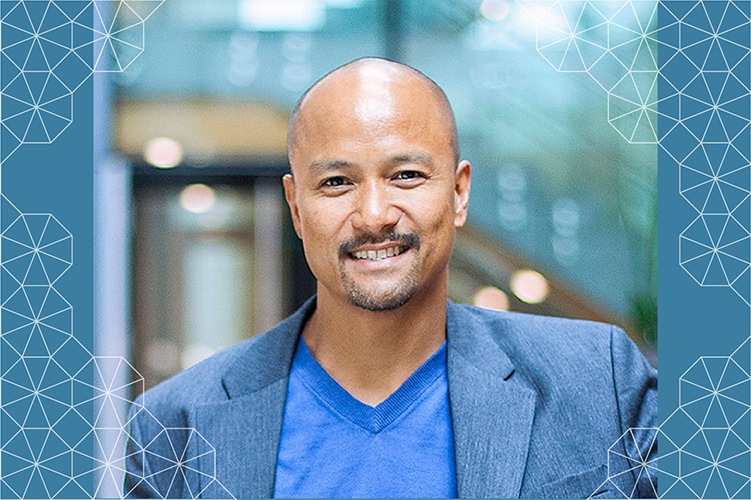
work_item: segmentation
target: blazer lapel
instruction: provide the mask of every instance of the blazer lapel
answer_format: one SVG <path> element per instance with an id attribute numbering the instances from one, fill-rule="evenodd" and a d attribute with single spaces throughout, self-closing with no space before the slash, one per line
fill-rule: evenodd
<path id="1" fill-rule="evenodd" d="M 496 342 L 490 331 L 491 325 L 480 316 L 484 313 L 449 303 L 447 317 L 449 400 L 453 426 L 458 496 L 462 498 L 515 498 L 519 496 L 526 462 L 536 399 L 535 392 L 513 378 L 514 369 L 513 364 Z"/>
<path id="2" fill-rule="evenodd" d="M 315 309 L 315 297 L 304 304 L 298 311 L 272 330 L 248 343 L 245 350 L 230 363 L 221 380 L 229 400 L 199 406 L 191 413 L 190 420 L 200 435 L 197 439 L 203 438 L 215 448 L 215 453 L 204 453 L 199 456 L 201 471 L 215 471 L 217 479 L 234 498 L 271 498 L 273 494 L 277 456 L 281 433 L 289 374 L 301 327 L 306 319 Z M 202 474 L 200 478 L 200 486 L 206 496 L 227 496 L 220 490 L 210 485 L 212 475 Z"/>
<path id="3" fill-rule="evenodd" d="M 519 495 L 525 466 L 535 404 L 535 393 L 513 377 L 513 364 L 494 340 L 488 323 L 477 312 L 448 302 L 447 318 L 449 399 L 453 427 L 458 495 L 462 498 L 513 498 Z M 273 496 L 274 480 L 290 368 L 302 324 L 315 309 L 315 297 L 273 330 L 249 342 L 244 351 L 230 363 L 222 380 L 229 400 L 197 406 L 188 419 L 197 431 L 192 446 L 198 454 L 200 487 L 204 497 L 269 498 Z M 226 489 L 219 488 L 212 478 L 216 478 Z"/>
<path id="4" fill-rule="evenodd" d="M 209 453 L 200 456 L 201 470 L 215 470 L 217 480 L 236 498 L 273 498 L 275 469 L 287 388 L 287 379 L 283 378 L 263 389 L 246 396 L 221 403 L 207 405 L 197 408 L 194 413 L 195 426 L 203 436 L 216 450 L 215 455 Z M 211 488 L 209 484 L 210 477 L 201 477 L 201 488 Z M 209 497 L 217 497 L 213 494 Z"/>

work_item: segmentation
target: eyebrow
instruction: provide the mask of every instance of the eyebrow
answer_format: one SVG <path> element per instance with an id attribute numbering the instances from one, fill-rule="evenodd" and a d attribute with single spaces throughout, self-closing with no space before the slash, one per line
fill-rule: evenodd
<path id="1" fill-rule="evenodd" d="M 399 165 L 413 163 L 423 164 L 429 166 L 433 166 L 433 159 L 431 155 L 427 153 L 408 153 L 394 156 L 388 159 L 385 163 L 392 165 Z M 344 160 L 320 160 L 312 162 L 309 166 L 309 170 L 317 172 L 324 172 L 332 170 L 352 168 L 357 164 Z"/>
<path id="2" fill-rule="evenodd" d="M 433 166 L 433 159 L 431 155 L 427 153 L 409 153 L 407 154 L 401 154 L 393 157 L 388 160 L 388 164 L 397 165 L 415 163 L 422 164 L 428 166 Z"/>
<path id="3" fill-rule="evenodd" d="M 344 160 L 320 160 L 312 162 L 309 166 L 309 170 L 320 172 L 323 172 L 331 170 L 350 168 L 355 164 Z"/>

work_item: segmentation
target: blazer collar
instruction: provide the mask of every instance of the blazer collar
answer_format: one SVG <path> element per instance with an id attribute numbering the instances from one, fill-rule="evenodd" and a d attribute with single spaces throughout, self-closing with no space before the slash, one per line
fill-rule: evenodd
<path id="1" fill-rule="evenodd" d="M 271 330 L 242 344 L 223 374 L 222 381 L 228 400 L 200 405 L 191 414 L 191 423 L 213 447 L 215 453 L 205 453 L 199 457 L 201 470 L 215 470 L 216 478 L 235 498 L 273 498 L 273 493 L 277 458 L 287 392 L 287 384 L 292 361 L 302 326 L 315 309 L 315 296 L 292 315 Z M 211 478 L 200 474 L 199 478 L 201 490 L 211 491 Z"/>
<path id="2" fill-rule="evenodd" d="M 251 394 L 289 376 L 292 362 L 301 330 L 303 325 L 315 310 L 317 297 L 313 296 L 304 303 L 297 311 L 271 330 L 246 342 L 242 349 L 229 365 L 222 376 L 222 384 L 230 400 Z"/>
<path id="3" fill-rule="evenodd" d="M 494 339 L 509 325 L 496 314 L 449 302 L 447 306 L 447 364 L 450 406 L 454 438 L 457 486 L 459 497 L 481 498 L 485 497 L 512 498 L 519 496 L 525 466 L 535 404 L 535 393 L 514 376 L 514 364 Z M 216 452 L 216 477 L 238 498 L 270 498 L 273 494 L 274 478 L 290 369 L 302 326 L 315 309 L 315 295 L 295 313 L 266 334 L 246 342 L 225 371 L 222 382 L 229 400 L 200 407 L 194 414 L 195 424 L 210 433 Z M 237 443 L 238 438 L 248 445 Z"/>
<path id="4" fill-rule="evenodd" d="M 496 313 L 449 302 L 447 312 L 448 368 L 449 400 L 453 427 L 458 497 L 463 498 L 515 498 L 519 496 L 525 469 L 536 399 L 535 394 L 519 377 L 514 377 L 514 365 L 496 341 L 510 325 Z"/>
<path id="5" fill-rule="evenodd" d="M 288 376 L 302 327 L 315 310 L 316 304 L 316 295 L 309 299 L 293 314 L 267 333 L 251 340 L 242 346 L 242 351 L 235 357 L 223 374 L 222 382 L 229 399 L 240 397 L 252 393 Z M 493 339 L 492 328 L 487 322 L 491 314 L 478 314 L 478 310 L 447 301 L 447 346 L 450 351 L 456 351 L 475 367 L 504 380 L 511 376 L 514 370 L 514 365 L 505 353 Z"/>
<path id="6" fill-rule="evenodd" d="M 499 336 L 496 328 L 506 329 L 505 321 L 499 323 L 497 313 L 473 307 L 457 304 L 447 301 L 447 338 L 448 348 L 465 358 L 465 360 L 480 370 L 503 380 L 508 379 L 513 373 L 515 369 L 513 363 L 496 341 L 494 337 Z"/>

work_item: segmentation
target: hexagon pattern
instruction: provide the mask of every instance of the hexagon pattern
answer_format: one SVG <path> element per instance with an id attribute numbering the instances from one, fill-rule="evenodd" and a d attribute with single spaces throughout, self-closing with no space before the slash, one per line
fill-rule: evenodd
<path id="1" fill-rule="evenodd" d="M 55 1 L 33 0 L 0 0 L 1 31 L 0 50 L 0 144 L 0 163 L 4 162 L 21 144 L 47 144 L 52 142 L 73 122 L 73 94 L 95 72 L 119 72 L 127 68 L 144 50 L 144 23 L 164 0 L 59 0 Z"/>
<path id="2" fill-rule="evenodd" d="M 680 192 L 696 216 L 680 237 L 680 265 L 702 287 L 731 287 L 747 305 L 751 305 L 751 236 L 749 225 L 751 178 L 749 171 L 749 73 L 749 2 L 559 1 L 533 12 L 537 23 L 537 51 L 559 71 L 587 73 L 608 95 L 608 121 L 629 143 L 657 143 L 679 164 Z"/>
<path id="3" fill-rule="evenodd" d="M 679 407 L 657 428 L 630 428 L 608 449 L 608 477 L 593 494 L 606 488 L 616 491 L 623 498 L 653 497 L 658 498 L 749 498 L 751 477 L 751 378 L 748 371 L 751 361 L 749 345 L 751 340 L 747 340 L 730 356 L 705 356 L 696 361 L 679 379 Z M 624 489 L 619 479 L 626 475 L 634 475 L 640 488 Z M 659 477 L 662 493 L 657 487 Z M 658 440 L 661 450 L 657 457 Z"/>
<path id="4" fill-rule="evenodd" d="M 749 305 L 749 292 L 749 34 L 748 2 L 586 2 L 553 2 L 537 17 L 538 52 L 559 71 L 588 73 L 608 94 L 608 122 L 630 143 L 658 143 L 680 165 L 680 193 L 697 216 L 680 236 L 680 265 L 702 286 L 729 286 Z M 128 434 L 129 417 L 124 416 L 132 386 L 144 381 L 123 358 L 95 357 L 72 334 L 72 308 L 54 285 L 72 264 L 72 235 L 50 214 L 22 214 L 2 195 L 1 338 L 2 382 L 1 421 L 2 495 L 13 497 L 90 497 L 128 494 L 121 491 L 125 443 L 130 437 L 134 446 L 126 453 L 155 454 Z M 96 71 L 123 71 L 143 50 L 143 24 L 162 0 L 57 1 L 3 0 L 0 4 L 2 31 L 0 63 L 2 162 L 23 143 L 52 143 L 72 121 L 72 94 Z M 656 477 L 660 477 L 665 498 L 748 498 L 751 466 L 749 347 L 748 340 L 729 357 L 702 357 L 680 377 L 680 407 L 657 429 L 629 429 L 608 451 L 608 483 L 628 499 L 638 492 L 620 489 L 618 476 L 631 473 L 657 497 Z M 210 479 L 201 483 L 221 487 L 213 470 L 201 470 L 195 462 L 183 460 L 183 438 L 171 447 L 175 455 L 149 461 L 163 464 L 148 477 L 129 470 L 153 489 L 153 476 L 167 477 L 168 490 L 153 493 L 166 498 L 175 484 L 197 474 Z M 216 451 L 193 429 L 164 429 L 153 442 L 180 434 L 212 454 Z M 671 126 L 657 128 L 658 116 Z M 127 386 L 117 386 L 116 380 L 133 380 Z M 136 405 L 131 416 L 148 410 Z M 657 461 L 658 439 L 663 449 Z"/>
<path id="5" fill-rule="evenodd" d="M 132 394 L 143 393 L 143 379 L 124 358 L 94 356 L 73 335 L 72 307 L 55 287 L 58 280 L 73 264 L 73 237 L 52 214 L 22 214 L 4 195 L 0 195 L 2 261 L 0 267 L 1 314 L 0 355 L 2 359 L 0 415 L 0 458 L 3 472 L 0 482 L 0 497 L 37 498 L 123 497 L 131 492 L 123 491 L 126 458 L 139 453 L 151 463 L 149 472 L 128 471 L 133 487 L 146 485 L 156 497 L 167 497 L 178 488 L 194 497 L 210 492 L 232 497 L 215 478 L 215 470 L 192 460 L 184 461 L 180 446 L 200 446 L 202 457 L 216 452 L 196 430 L 164 428 L 145 408 L 130 400 Z M 73 121 L 73 94 L 95 72 L 123 72 L 144 49 L 144 23 L 164 0 L 0 0 L 0 120 L 1 164 L 22 144 L 51 144 Z M 129 420 L 137 416 L 163 429 L 156 440 L 145 444 L 129 434 Z M 155 454 L 153 442 L 167 439 L 174 454 L 166 457 Z M 189 490 L 197 476 L 201 476 L 201 491 Z"/>
<path id="6" fill-rule="evenodd" d="M 702 287 L 729 287 L 751 307 L 750 156 L 750 121 L 751 39 L 749 2 L 719 1 L 656 2 L 652 1 L 549 2 L 539 10 L 527 9 L 537 22 L 537 50 L 557 71 L 587 73 L 608 95 L 608 122 L 630 143 L 657 143 L 679 166 L 679 190 L 693 216 L 691 222 L 679 236 L 679 265 Z M 749 339 L 729 357 L 702 357 L 679 378 L 680 406 L 659 428 L 629 429 L 608 451 L 608 476 L 601 488 L 614 489 L 625 498 L 648 496 L 671 498 L 751 498 L 751 443 L 749 413 L 751 403 Z M 620 478 L 628 473 L 637 479 L 638 489 L 624 490 Z M 658 476 L 661 483 L 661 496 L 657 487 Z M 658 440 L 662 449 L 657 459 Z"/>
<path id="7" fill-rule="evenodd" d="M 72 265 L 73 235 L 51 214 L 22 214 L 4 195 L 0 195 L 2 261 L 0 267 L 0 311 L 2 318 L 0 337 L 0 355 L 2 359 L 0 415 L 0 457 L 3 475 L 0 479 L 0 496 L 7 498 L 69 498 L 124 497 L 130 492 L 123 491 L 126 459 L 134 454 L 142 454 L 141 464 L 148 457 L 150 472 L 129 471 L 134 487 L 144 485 L 158 497 L 169 497 L 171 491 L 189 491 L 194 498 L 207 491 L 232 497 L 216 479 L 214 467 L 207 470 L 205 464 L 214 461 L 182 460 L 186 446 L 200 446 L 202 457 L 215 454 L 214 448 L 194 429 L 165 428 L 142 406 L 131 400 L 131 394 L 141 394 L 144 389 L 143 379 L 124 358 L 95 356 L 73 335 L 72 307 L 56 288 L 56 282 Z M 147 443 L 129 434 L 129 421 L 137 416 L 152 427 L 163 428 L 155 439 Z M 197 475 L 202 477 L 200 491 L 189 490 Z M 153 449 L 171 449 L 174 453 L 169 456 L 158 455 Z"/>

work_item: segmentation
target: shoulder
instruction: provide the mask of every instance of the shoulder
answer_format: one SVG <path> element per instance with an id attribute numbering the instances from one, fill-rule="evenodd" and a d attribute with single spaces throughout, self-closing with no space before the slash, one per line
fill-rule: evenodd
<path id="1" fill-rule="evenodd" d="M 178 415 L 186 413 L 192 408 L 203 404 L 227 400 L 227 392 L 223 382 L 225 373 L 248 356 L 262 344 L 265 336 L 273 335 L 273 330 L 229 347 L 190 367 L 150 389 L 140 396 L 138 402 L 151 412 L 156 412 L 162 415 Z"/>
<path id="2" fill-rule="evenodd" d="M 476 322 L 484 326 L 499 345 L 517 349 L 537 351 L 554 348 L 564 354 L 570 351 L 579 353 L 583 350 L 609 348 L 611 337 L 615 332 L 621 332 L 619 328 L 607 323 L 504 311 L 498 311 L 467 305 L 451 304 L 470 320 L 466 323 Z"/>
<path id="3" fill-rule="evenodd" d="M 633 345 L 623 331 L 613 325 L 597 322 L 502 311 L 494 311 L 473 306 L 452 304 L 466 328 L 475 328 L 484 330 L 509 358 L 518 372 L 527 378 L 539 379 L 547 374 L 560 378 L 568 376 L 580 376 L 587 372 L 602 374 L 610 373 L 612 367 L 613 339 Z"/>
<path id="4" fill-rule="evenodd" d="M 144 393 L 137 401 L 147 409 L 171 417 L 179 415 L 184 419 L 190 410 L 200 405 L 225 401 L 231 397 L 239 397 L 267 386 L 287 376 L 301 326 L 307 316 L 315 307 L 315 298 L 312 298 L 294 313 L 267 332 L 234 345 L 185 370 Z"/>

